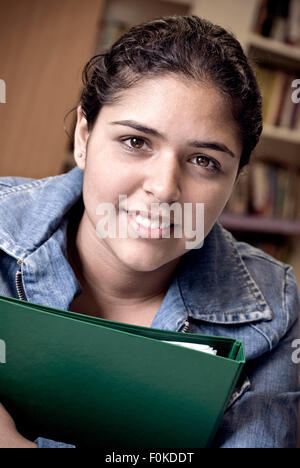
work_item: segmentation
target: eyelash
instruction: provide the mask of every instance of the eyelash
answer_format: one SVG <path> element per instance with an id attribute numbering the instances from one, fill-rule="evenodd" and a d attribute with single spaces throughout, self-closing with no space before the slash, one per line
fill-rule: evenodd
<path id="1" fill-rule="evenodd" d="M 131 140 L 138 140 L 145 143 L 149 146 L 149 142 L 146 139 L 141 137 L 132 136 L 130 137 L 122 138 L 121 140 L 125 145 L 126 150 L 128 150 L 132 152 L 139 152 L 144 150 L 141 148 L 132 148 L 125 143 Z M 202 154 L 194 156 L 190 159 L 199 158 L 204 158 L 213 164 L 213 167 L 209 169 L 210 168 L 203 168 L 207 171 L 212 173 L 216 173 L 221 172 L 221 170 L 219 164 L 212 158 L 207 157 L 209 156 L 201 155 Z M 196 164 L 199 168 L 203 166 L 199 166 Z"/>
<path id="2" fill-rule="evenodd" d="M 149 142 L 145 139 L 141 137 L 131 136 L 132 137 L 127 137 L 120 140 L 124 143 L 127 141 L 134 140 L 138 140 L 147 144 L 148 146 L 149 144 Z M 126 149 L 130 150 L 135 152 L 142 151 L 142 148 L 135 148 L 129 147 L 126 143 L 125 145 Z"/>
<path id="3" fill-rule="evenodd" d="M 213 167 L 211 168 L 205 168 L 208 172 L 217 173 L 221 171 L 219 164 L 215 162 L 215 160 L 204 155 L 196 155 L 195 157 L 194 155 L 192 159 L 197 158 L 204 158 L 213 164 Z M 201 167 L 203 166 L 198 166 Z"/>

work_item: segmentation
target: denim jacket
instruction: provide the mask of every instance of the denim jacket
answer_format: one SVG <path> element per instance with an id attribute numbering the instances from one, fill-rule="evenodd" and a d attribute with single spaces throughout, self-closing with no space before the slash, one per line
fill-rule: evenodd
<path id="1" fill-rule="evenodd" d="M 244 342 L 247 363 L 241 378 L 234 392 L 214 441 L 214 447 L 249 448 L 292 448 L 297 446 L 297 408 L 300 397 L 298 378 L 299 365 L 292 358 L 295 349 L 293 343 L 300 335 L 298 329 L 298 317 L 300 310 L 299 292 L 291 266 L 276 260 L 262 251 L 242 242 L 237 242 L 231 234 L 216 222 L 200 249 L 189 250 L 182 258 L 162 303 L 150 327 L 176 331 L 182 331 L 187 319 L 189 323 L 188 332 L 233 337 Z M 71 209 L 81 198 L 82 192 L 83 172 L 77 167 L 65 174 L 38 180 L 16 177 L 0 177 L 0 294 L 27 300 L 31 302 L 68 310 L 74 298 L 81 293 L 82 289 L 67 259 L 67 228 Z M 73 447 L 63 443 L 43 439 L 41 434 L 37 442 L 39 447 Z"/>

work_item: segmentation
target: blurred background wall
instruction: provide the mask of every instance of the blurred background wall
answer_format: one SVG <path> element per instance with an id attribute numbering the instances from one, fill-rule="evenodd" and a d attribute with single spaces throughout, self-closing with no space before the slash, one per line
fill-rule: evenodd
<path id="1" fill-rule="evenodd" d="M 81 73 L 84 65 L 92 55 L 102 52 L 132 25 L 164 15 L 181 14 L 196 14 L 220 24 L 235 33 L 255 65 L 264 98 L 264 133 L 250 163 L 220 220 L 237 238 L 256 245 L 280 260 L 292 264 L 300 283 L 300 104 L 292 101 L 293 81 L 300 78 L 300 0 L 87 0 L 0 0 L 0 176 L 18 176 L 40 178 L 62 173 L 73 167 L 72 145 L 64 131 L 63 119 L 66 114 L 78 101 L 81 88 Z M 67 117 L 67 128 L 71 132 L 75 124 L 75 112 Z"/>
<path id="2" fill-rule="evenodd" d="M 0 78 L 6 82 L 6 104 L 0 104 L 0 175 L 17 175 L 37 178 L 52 175 L 61 172 L 66 152 L 66 137 L 63 127 L 63 118 L 66 112 L 77 103 L 81 82 L 81 69 L 87 60 L 93 53 L 103 5 L 102 0 L 0 0 Z"/>

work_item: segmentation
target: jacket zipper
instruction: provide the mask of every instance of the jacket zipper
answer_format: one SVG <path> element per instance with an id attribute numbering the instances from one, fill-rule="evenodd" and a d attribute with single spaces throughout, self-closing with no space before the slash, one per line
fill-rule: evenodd
<path id="1" fill-rule="evenodd" d="M 23 263 L 23 260 L 21 259 L 20 258 L 17 262 L 17 263 L 20 267 L 15 276 L 15 282 L 16 288 L 18 295 L 19 299 L 25 301 L 27 300 L 25 295 L 22 283 L 22 274 L 21 267 Z"/>
<path id="2" fill-rule="evenodd" d="M 190 325 L 189 321 L 187 320 L 185 320 L 183 329 L 180 331 L 183 333 L 187 333 L 189 329 Z"/>

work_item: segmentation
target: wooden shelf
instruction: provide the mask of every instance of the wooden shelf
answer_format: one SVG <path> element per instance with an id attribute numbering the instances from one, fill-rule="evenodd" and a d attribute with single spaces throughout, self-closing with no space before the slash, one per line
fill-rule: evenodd
<path id="1" fill-rule="evenodd" d="M 264 124 L 264 127 L 262 136 L 265 137 L 274 139 L 282 141 L 293 144 L 300 145 L 300 131 L 298 130 L 293 130 L 286 128 L 282 127 L 278 127 L 266 124 Z"/>
<path id="2" fill-rule="evenodd" d="M 248 45 L 269 53 L 275 54 L 289 59 L 295 61 L 300 61 L 300 47 L 292 46 L 270 38 L 264 37 L 254 33 L 250 33 L 248 40 Z"/>
<path id="3" fill-rule="evenodd" d="M 191 7 L 192 7 L 192 0 L 162 0 L 164 1 L 168 3 L 168 2 L 173 3 L 184 5 Z"/>
<path id="4" fill-rule="evenodd" d="M 263 133 L 258 145 L 253 154 L 253 158 L 258 159 L 270 160 L 270 162 L 276 162 L 280 164 L 284 163 L 285 165 L 297 168 L 300 168 L 300 130 L 291 130 L 287 128 L 273 126 L 265 124 L 264 126 Z"/>
<path id="5" fill-rule="evenodd" d="M 287 72 L 297 74 L 300 72 L 300 48 L 283 43 L 279 41 L 264 37 L 254 33 L 250 33 L 247 38 L 246 46 L 248 53 L 248 55 L 253 62 L 257 64 L 262 64 L 286 70 Z"/>
<path id="6" fill-rule="evenodd" d="M 228 213 L 223 213 L 219 219 L 220 223 L 227 229 L 230 230 L 272 234 L 282 235 L 299 236 L 300 234 L 300 221 L 292 220 L 279 219 L 267 218 L 261 216 L 249 215 L 239 215 Z"/>

